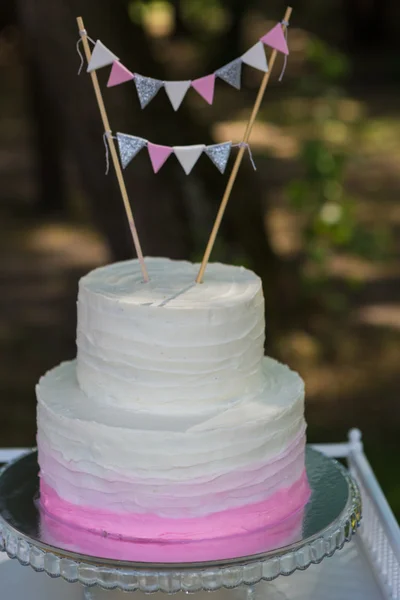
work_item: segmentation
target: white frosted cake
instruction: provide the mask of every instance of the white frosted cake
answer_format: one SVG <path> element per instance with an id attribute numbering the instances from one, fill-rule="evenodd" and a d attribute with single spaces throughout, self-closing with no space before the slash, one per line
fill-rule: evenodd
<path id="1" fill-rule="evenodd" d="M 150 283 L 143 283 L 136 259 L 99 268 L 80 279 L 78 300 L 77 359 L 60 365 L 42 377 L 37 387 L 38 409 L 38 441 L 41 484 L 41 504 L 46 514 L 74 527 L 118 539 L 170 542 L 227 538 L 278 525 L 300 513 L 309 496 L 304 460 L 305 436 L 303 380 L 289 368 L 264 355 L 264 302 L 260 278 L 245 268 L 210 263 L 203 284 L 194 284 L 199 265 L 160 258 L 146 259 Z"/>

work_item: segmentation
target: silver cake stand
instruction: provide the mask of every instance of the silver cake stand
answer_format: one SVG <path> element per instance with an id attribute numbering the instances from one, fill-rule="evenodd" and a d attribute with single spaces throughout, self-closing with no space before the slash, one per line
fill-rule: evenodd
<path id="1" fill-rule="evenodd" d="M 81 550 L 79 541 L 72 535 L 53 536 L 43 522 L 49 518 L 42 515 L 38 507 L 38 468 L 36 451 L 29 453 L 3 469 L 0 476 L 0 549 L 24 565 L 30 565 L 35 571 L 43 571 L 52 577 L 60 577 L 69 582 L 80 582 L 84 587 L 84 598 L 94 598 L 104 590 L 140 591 L 147 593 L 162 592 L 166 593 L 212 591 L 224 588 L 233 589 L 243 585 L 248 598 L 254 591 L 254 586 L 262 580 L 270 582 L 281 575 L 289 575 L 298 569 L 302 570 L 331 556 L 350 539 L 360 523 L 361 515 L 361 498 L 357 486 L 345 468 L 335 461 L 308 447 L 306 453 L 306 468 L 311 491 L 310 499 L 294 528 L 291 543 L 277 547 L 270 546 L 279 538 L 270 528 L 258 533 L 258 553 L 240 557 L 240 545 L 233 542 L 224 545 L 225 555 L 203 562 L 170 562 L 171 548 L 165 543 L 165 561 L 157 563 L 124 560 L 124 551 L 131 557 L 126 541 L 112 540 L 112 552 L 108 544 L 110 540 L 88 533 L 92 538 L 83 542 L 83 548 L 97 548 L 95 553 Z M 140 556 L 141 547 L 139 542 L 129 542 L 130 549 Z M 148 542 L 142 556 L 151 556 Z M 226 557 L 226 546 L 230 547 L 230 557 Z M 276 597 L 271 583 L 271 598 Z M 95 545 L 87 545 L 95 539 L 99 542 Z"/>

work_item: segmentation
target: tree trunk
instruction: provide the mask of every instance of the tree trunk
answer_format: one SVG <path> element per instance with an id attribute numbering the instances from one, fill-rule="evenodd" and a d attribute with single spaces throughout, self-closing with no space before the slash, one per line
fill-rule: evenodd
<path id="1" fill-rule="evenodd" d="M 388 0 L 344 0 L 343 4 L 346 21 L 347 40 L 350 48 L 359 49 L 375 48 L 380 46 L 386 42 L 388 22 L 388 12 L 389 4 Z"/>
<path id="2" fill-rule="evenodd" d="M 0 31 L 6 27 L 17 24 L 17 19 L 16 6 L 14 0 L 3 0 L 0 5 Z"/>
<path id="3" fill-rule="evenodd" d="M 45 215 L 53 213 L 66 214 L 67 209 L 65 180 L 63 166 L 65 154 L 65 146 L 64 141 L 65 137 L 64 122 L 60 113 L 58 103 L 52 102 L 47 85 L 42 79 L 43 74 L 37 61 L 38 57 L 27 52 L 26 57 L 28 98 L 35 131 L 35 147 L 36 151 L 34 157 L 36 164 L 37 196 L 34 200 L 33 210 Z"/>
<path id="4" fill-rule="evenodd" d="M 185 22 L 184 21 L 182 13 L 182 0 L 172 0 L 171 4 L 174 7 L 175 15 L 174 14 L 175 19 L 174 38 L 188 38 L 189 32 Z"/>

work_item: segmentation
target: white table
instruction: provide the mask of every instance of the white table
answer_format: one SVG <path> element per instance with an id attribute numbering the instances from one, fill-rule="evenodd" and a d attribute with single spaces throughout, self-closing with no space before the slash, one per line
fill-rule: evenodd
<path id="1" fill-rule="evenodd" d="M 400 599 L 400 530 L 375 477 L 363 452 L 360 432 L 352 430 L 347 443 L 315 446 L 330 456 L 345 457 L 352 473 L 359 483 L 363 498 L 363 523 L 358 534 L 335 555 L 318 565 L 312 565 L 305 571 L 298 571 L 289 577 L 281 577 L 271 583 L 261 583 L 256 586 L 255 597 L 260 600 L 371 600 Z M 84 597 L 82 587 L 78 584 L 70 584 L 60 579 L 52 579 L 44 573 L 35 573 L 30 567 L 23 567 L 17 562 L 0 553 L 0 600 L 80 600 Z M 221 590 L 212 594 L 215 599 L 220 600 L 245 597 L 240 590 Z M 104 600 L 127 599 L 127 594 L 122 592 L 103 592 L 101 596 Z M 0 450 L 0 462 L 15 458 L 22 450 Z M 195 596 L 210 600 L 210 593 L 205 592 Z M 143 594 L 136 592 L 136 597 Z"/>

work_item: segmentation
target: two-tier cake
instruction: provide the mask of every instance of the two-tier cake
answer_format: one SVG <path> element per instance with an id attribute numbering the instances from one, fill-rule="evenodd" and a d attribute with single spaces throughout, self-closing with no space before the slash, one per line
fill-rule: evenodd
<path id="1" fill-rule="evenodd" d="M 46 514 L 67 525 L 115 538 L 164 542 L 214 539 L 254 532 L 283 523 L 302 511 L 309 495 L 304 462 L 305 440 L 304 381 L 289 368 L 264 355 L 264 302 L 261 281 L 253 272 L 240 267 L 210 263 L 203 284 L 194 283 L 199 266 L 187 262 L 156 258 L 146 260 L 151 281 L 143 284 L 138 261 L 132 260 L 96 269 L 80 280 L 78 300 L 77 358 L 50 370 L 37 385 L 38 411 L 38 441 L 41 484 L 41 504 Z"/>

